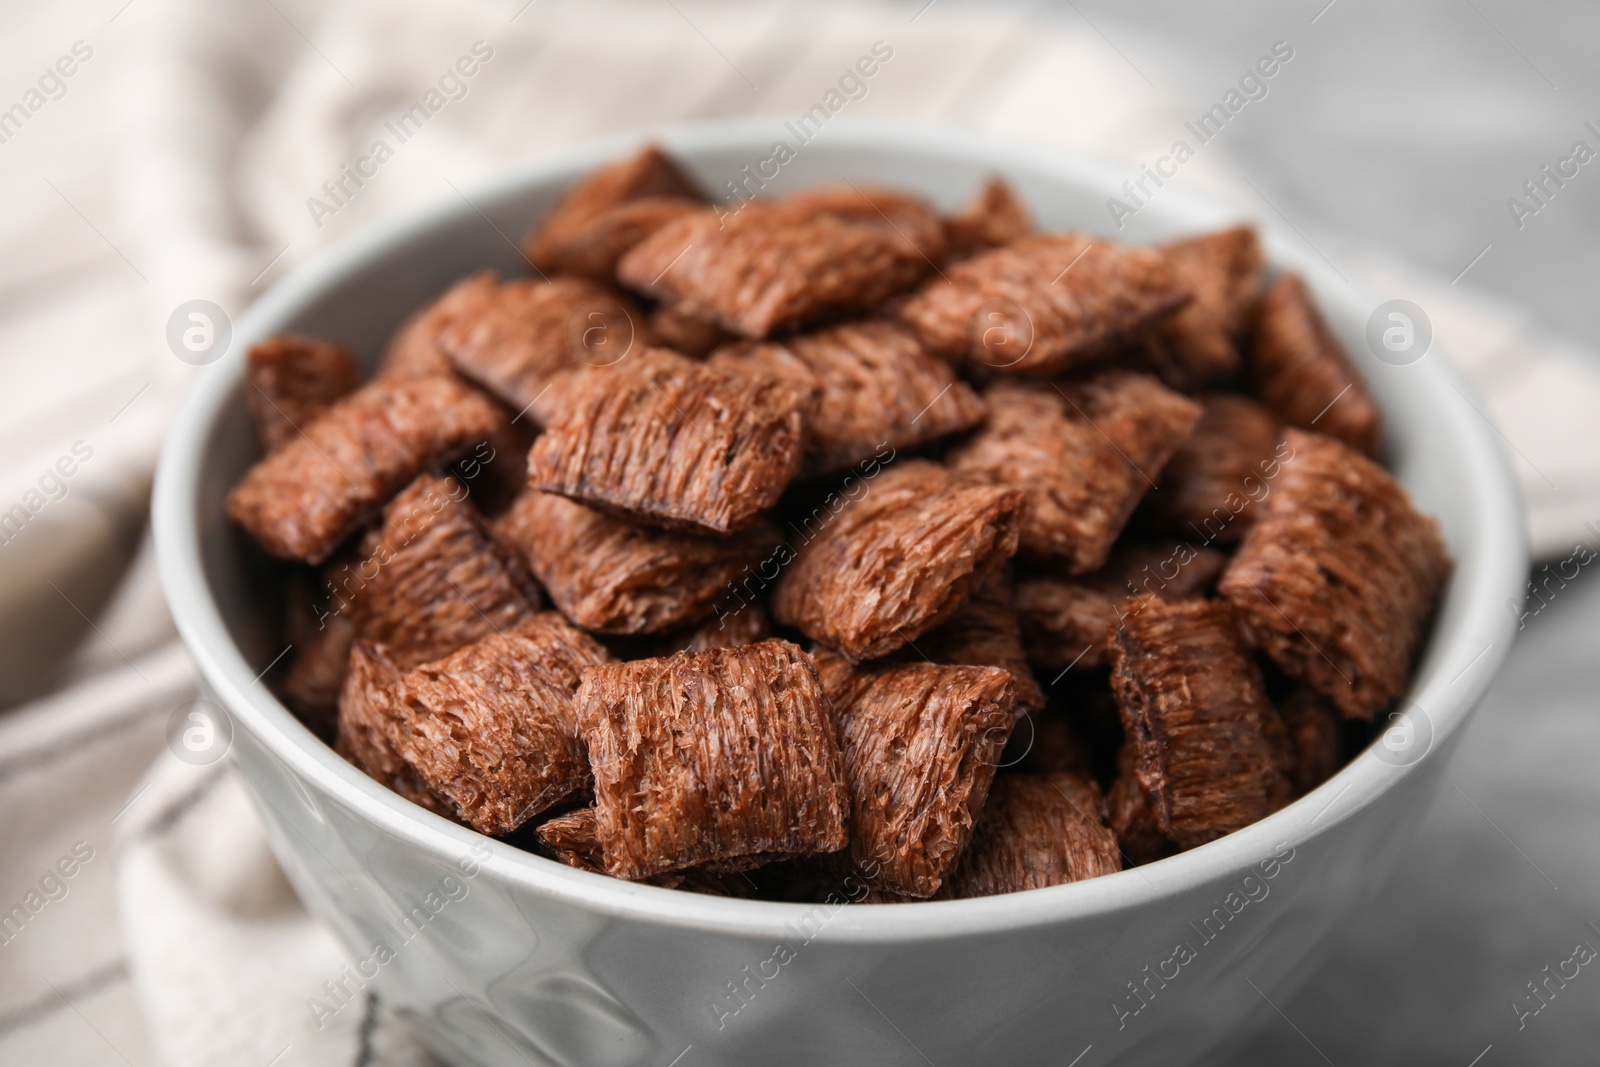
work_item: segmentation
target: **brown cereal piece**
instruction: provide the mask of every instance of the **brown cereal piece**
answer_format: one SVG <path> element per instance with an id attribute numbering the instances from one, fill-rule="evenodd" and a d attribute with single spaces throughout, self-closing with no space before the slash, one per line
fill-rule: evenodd
<path id="1" fill-rule="evenodd" d="M 954 374 L 947 363 L 928 354 L 910 331 L 895 322 L 869 320 L 844 324 L 774 342 L 737 344 L 711 356 L 711 365 L 735 368 L 755 367 L 780 375 L 817 395 L 807 414 L 808 446 L 805 474 L 817 475 L 848 468 L 886 448 L 909 449 L 979 425 L 986 413 L 984 402 Z"/>
<path id="2" fill-rule="evenodd" d="M 1044 695 L 1032 672 L 1023 648 L 1021 628 L 1013 601 L 1012 580 L 1004 567 L 992 573 L 972 594 L 965 604 L 946 622 L 915 640 L 914 646 L 900 651 L 896 656 L 908 660 L 924 659 L 933 663 L 1000 667 L 1010 673 L 1016 686 L 1016 712 L 1018 716 L 1043 710 L 1045 702 Z"/>
<path id="3" fill-rule="evenodd" d="M 970 842 L 939 895 L 959 899 L 1017 892 L 1083 880 L 1123 869 L 1116 839 L 1103 820 L 1100 790 L 1090 777 L 1066 772 L 1051 774 L 1008 773 L 996 776 Z"/>
<path id="4" fill-rule="evenodd" d="M 1032 233 L 1034 228 L 1030 212 L 1010 184 L 997 177 L 989 177 L 967 204 L 958 212 L 943 219 L 949 259 L 964 259 L 984 251 L 1011 243 Z"/>
<path id="5" fill-rule="evenodd" d="M 268 453 L 295 436 L 325 409 L 357 387 L 360 375 L 354 356 L 342 346 L 305 336 L 277 335 L 251 346 L 247 358 L 247 402 L 263 451 Z"/>
<path id="6" fill-rule="evenodd" d="M 953 468 L 1025 491 L 1029 503 L 1020 534 L 1020 552 L 1031 558 L 1060 560 L 1071 573 L 1087 573 L 1104 565 L 1111 548 L 1135 508 L 1199 418 L 1200 406 L 1145 375 L 1112 370 L 1083 382 L 1064 384 L 1001 380 L 986 391 L 990 418 L 981 430 L 950 453 L 947 461 Z"/>
<path id="7" fill-rule="evenodd" d="M 599 835 L 608 874 L 634 880 L 686 867 L 765 854 L 799 854 L 836 851 L 845 845 L 849 794 L 827 702 L 810 659 L 796 646 L 778 639 L 757 644 L 598 667 L 587 672 L 576 701 L 594 772 Z"/>
<path id="8" fill-rule="evenodd" d="M 1274 492 L 1260 505 L 1257 519 L 1219 581 L 1218 593 L 1233 603 L 1245 634 L 1289 676 L 1306 684 L 1334 704 L 1345 717 L 1368 721 L 1405 694 L 1412 664 L 1452 564 L 1435 520 L 1417 512 L 1404 489 L 1381 467 L 1329 437 L 1290 428 L 1283 437 L 1288 449 Z"/>
<path id="9" fill-rule="evenodd" d="M 461 282 L 453 292 L 453 311 L 439 331 L 437 342 L 460 375 L 494 394 L 516 411 L 541 411 L 531 408 L 560 373 L 589 366 L 606 368 L 624 360 L 635 345 L 635 331 L 643 316 L 632 302 L 596 283 L 581 278 L 513 279 L 501 282 L 493 271 L 483 271 Z"/>
<path id="10" fill-rule="evenodd" d="M 1289 744 L 1290 772 L 1297 794 L 1309 792 L 1333 775 L 1342 763 L 1340 719 L 1336 707 L 1312 690 L 1304 686 L 1298 686 L 1277 705 Z"/>
<path id="11" fill-rule="evenodd" d="M 454 376 L 454 369 L 449 358 L 439 343 L 441 332 L 464 304 L 470 303 L 480 283 L 475 274 L 457 282 L 428 305 L 408 317 L 392 335 L 379 364 L 377 374 L 382 377 Z"/>
<path id="12" fill-rule="evenodd" d="M 1062 390 L 1072 410 L 1093 423 L 1098 432 L 1111 439 L 1138 469 L 1159 472 L 1188 436 L 1200 417 L 1201 407 L 1194 401 L 1166 388 L 1149 376 L 1125 371 L 1106 371 L 1084 380 L 1064 385 Z"/>
<path id="13" fill-rule="evenodd" d="M 1025 237 L 957 264 L 925 284 L 903 307 L 900 313 L 932 351 L 972 365 L 1014 375 L 1050 376 L 1101 358 L 1107 344 L 1178 306 L 1189 296 L 1159 252 L 1131 247 L 1077 233 L 1052 233 Z"/>
<path id="14" fill-rule="evenodd" d="M 654 230 L 687 212 L 704 207 L 703 198 L 692 180 L 658 146 L 647 145 L 630 158 L 598 168 L 569 187 L 559 204 L 535 226 L 522 243 L 525 256 L 541 270 L 609 280 L 620 257 Z"/>
<path id="15" fill-rule="evenodd" d="M 1080 578 L 1046 573 L 1024 573 L 1017 581 L 1015 599 L 1026 655 L 1031 664 L 1047 672 L 1062 671 L 1079 666 L 1087 670 L 1106 666 L 1108 645 L 1105 628 L 1115 621 L 1117 608 L 1123 595 L 1122 582 L 1108 567 Z"/>
<path id="16" fill-rule="evenodd" d="M 831 214 L 803 211 L 788 205 L 753 201 L 724 216 L 709 208 L 665 225 L 630 251 L 617 266 L 621 283 L 668 303 L 685 303 L 697 314 L 713 318 L 733 332 L 756 340 L 831 316 L 872 309 L 888 297 L 918 282 L 931 268 L 926 259 L 890 228 L 857 223 Z"/>
<path id="17" fill-rule="evenodd" d="M 490 635 L 449 655 L 411 670 L 399 680 L 393 704 L 395 720 L 392 730 L 395 750 L 433 792 L 452 802 L 462 820 L 483 834 L 499 835 L 513 831 L 532 816 L 588 788 L 590 773 L 572 702 L 584 669 L 610 661 L 604 649 L 553 612 L 544 612 L 522 624 Z"/>
<path id="18" fill-rule="evenodd" d="M 705 210 L 703 201 L 681 197 L 645 197 L 613 206 L 570 228 L 562 227 L 554 231 L 548 226 L 538 232 L 524 247 L 531 260 L 543 270 L 610 281 L 623 256 L 651 234 L 673 221 Z"/>
<path id="19" fill-rule="evenodd" d="M 433 661 L 497 632 L 508 631 L 532 619 L 539 606 L 538 594 L 517 560 L 490 537 L 480 516 L 467 500 L 463 487 L 455 479 L 423 474 L 386 507 L 380 539 L 364 569 L 375 572 L 364 590 L 360 634 L 369 641 L 383 644 L 402 671 Z"/>
<path id="20" fill-rule="evenodd" d="M 435 813 L 454 819 L 453 806 L 432 792 L 396 752 L 392 738 L 395 721 L 394 698 L 401 672 L 383 647 L 357 639 L 351 648 L 349 662 L 339 700 L 336 749 L 339 755 L 380 784 L 408 800 Z"/>
<path id="21" fill-rule="evenodd" d="M 804 407 L 808 453 L 816 449 L 818 409 L 823 396 L 823 382 L 817 373 L 790 344 L 777 341 L 769 342 L 735 339 L 721 346 L 707 358 L 708 365 L 725 370 L 771 376 L 784 381 L 805 398 Z"/>
<path id="22" fill-rule="evenodd" d="M 1152 324 L 1148 334 L 1149 348 L 1147 355 L 1164 381 L 1172 387 L 1189 392 L 1238 373 L 1243 363 L 1236 342 L 1245 331 L 1262 293 L 1264 258 L 1254 230 L 1247 225 L 1167 243 L 1159 248 L 1181 285 L 1193 294 L 1193 300 Z"/>
<path id="23" fill-rule="evenodd" d="M 499 537 L 519 550 L 560 611 L 584 630 L 622 634 L 658 633 L 703 619 L 735 580 L 773 553 L 780 537 L 766 522 L 724 539 L 641 526 L 553 494 L 529 489 L 496 526 Z"/>
<path id="24" fill-rule="evenodd" d="M 654 343 L 693 358 L 704 357 L 720 346 L 731 341 L 734 337 L 711 319 L 697 315 L 682 305 L 657 306 L 648 316 L 648 331 Z"/>
<path id="25" fill-rule="evenodd" d="M 281 692 L 285 701 L 314 732 L 325 734 L 336 719 L 339 697 L 343 687 L 351 649 L 359 629 L 352 613 L 327 613 L 316 627 L 308 626 L 304 638 L 295 642 L 296 652 L 281 685 Z"/>
<path id="26" fill-rule="evenodd" d="M 656 197 L 703 198 L 693 179 L 656 144 L 646 144 L 637 152 L 626 159 L 599 167 L 571 185 L 564 194 L 561 202 L 545 221 L 565 222 L 557 216 L 581 220 L 622 203 L 643 198 Z"/>
<path id="27" fill-rule="evenodd" d="M 326 597 L 319 606 L 313 605 L 313 615 L 320 618 L 323 613 L 348 616 L 359 626 L 365 603 L 365 593 L 372 579 L 376 577 L 378 565 L 375 555 L 381 541 L 382 529 L 380 512 L 379 522 L 364 529 L 359 538 L 352 538 L 322 567 L 318 592 Z"/>
<path id="28" fill-rule="evenodd" d="M 255 464 L 227 496 L 228 516 L 249 531 L 268 553 L 281 558 L 319 563 L 422 470 L 449 460 L 493 435 L 505 418 L 484 396 L 451 379 L 440 377 L 375 379 L 336 403 L 293 438 Z"/>
<path id="29" fill-rule="evenodd" d="M 1147 599 L 1129 609 L 1114 629 L 1111 650 L 1113 687 L 1127 737 L 1136 747 L 1136 775 L 1163 833 L 1185 848 L 1252 824 L 1288 802 L 1291 786 L 1281 771 L 1270 733 L 1277 723 L 1260 674 L 1224 601 Z"/>
<path id="30" fill-rule="evenodd" d="M 556 816 L 541 823 L 536 830 L 540 842 L 559 861 L 569 866 L 595 873 L 604 873 L 604 859 L 598 836 L 596 809 L 592 806 L 586 806 Z"/>
<path id="31" fill-rule="evenodd" d="M 1114 548 L 1106 566 L 1090 574 L 1076 577 L 1045 572 L 1026 573 L 1016 583 L 1015 600 L 1028 660 L 1045 671 L 1065 670 L 1072 665 L 1087 670 L 1107 666 L 1110 640 L 1107 628 L 1116 622 L 1125 598 L 1155 596 L 1174 601 L 1201 594 L 1217 579 L 1228 561 L 1222 552 L 1183 543 L 1135 543 Z"/>
<path id="32" fill-rule="evenodd" d="M 932 896 L 957 864 L 985 801 L 1000 757 L 1014 725 L 1015 686 L 1009 673 L 999 668 L 886 662 L 858 667 L 824 648 L 812 654 L 832 705 L 850 788 L 850 859 L 872 888 L 922 898 Z"/>
<path id="33" fill-rule="evenodd" d="M 1236 543 L 1255 519 L 1254 502 L 1268 496 L 1280 467 L 1277 451 L 1283 427 L 1280 421 L 1256 401 L 1238 394 L 1212 393 L 1201 398 L 1202 414 L 1192 433 L 1163 469 L 1158 488 L 1147 493 L 1134 522 L 1224 544 Z"/>
<path id="34" fill-rule="evenodd" d="M 1139 782 L 1137 775 L 1137 749 L 1133 743 L 1125 742 L 1118 751 L 1118 773 L 1107 795 L 1108 822 L 1116 836 L 1121 853 L 1129 865 L 1140 865 L 1174 854 L 1178 848 L 1162 831 L 1157 822 L 1154 811 Z"/>
<path id="35" fill-rule="evenodd" d="M 1377 456 L 1382 436 L 1381 416 L 1361 374 L 1316 307 L 1307 286 L 1297 274 L 1284 273 L 1270 286 L 1257 312 L 1249 360 L 1249 375 L 1253 390 L 1267 408 L 1291 425 L 1324 433 L 1369 456 Z"/>
<path id="36" fill-rule="evenodd" d="M 829 518 L 799 548 L 776 582 L 771 604 L 773 618 L 859 661 L 889 654 L 954 616 L 977 588 L 1015 552 L 1023 494 L 961 476 L 927 461 L 902 459 L 865 483 L 866 491 Z"/>
<path id="37" fill-rule="evenodd" d="M 806 398 L 783 380 L 700 365 L 664 350 L 648 350 L 613 369 L 580 371 L 562 391 L 562 406 L 529 454 L 530 485 L 657 525 L 724 534 L 750 527 L 762 511 L 772 506 L 799 468 L 804 444 L 803 412 Z"/>
<path id="38" fill-rule="evenodd" d="M 941 260 L 948 250 L 943 222 L 935 210 L 923 199 L 898 189 L 847 183 L 842 185 L 813 188 L 786 198 L 785 203 L 801 212 L 826 214 L 855 223 L 882 228 L 896 236 L 901 243 L 931 263 Z"/>
<path id="39" fill-rule="evenodd" d="M 594 873 L 605 873 L 603 853 L 598 837 L 596 808 L 588 806 L 551 818 L 538 827 L 536 833 L 541 843 L 561 863 Z M 648 884 L 694 892 L 725 896 L 751 896 L 754 889 L 751 879 L 742 872 L 715 872 L 702 868 L 689 868 L 679 871 L 664 872 L 645 880 Z"/>

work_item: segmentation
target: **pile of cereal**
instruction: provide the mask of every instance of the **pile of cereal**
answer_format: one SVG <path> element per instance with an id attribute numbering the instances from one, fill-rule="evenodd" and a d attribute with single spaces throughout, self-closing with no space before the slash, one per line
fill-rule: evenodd
<path id="1" fill-rule="evenodd" d="M 1333 774 L 1403 694 L 1451 565 L 1439 531 L 1377 462 L 1383 427 L 1365 384 L 1294 274 L 1268 277 L 1254 232 L 1242 227 L 1141 249 L 1080 233 L 1038 233 L 1014 191 L 992 179 L 954 216 L 905 191 L 850 183 L 721 209 L 657 148 L 581 179 L 524 242 L 530 277 L 465 277 L 399 327 L 372 380 L 360 383 L 352 354 L 330 341 L 277 336 L 250 350 L 247 396 L 265 454 L 230 493 L 227 513 L 272 556 L 290 562 L 287 629 L 296 654 L 276 688 L 302 719 L 366 774 L 429 811 L 580 868 L 689 891 L 771 899 L 903 902 L 1008 893 L 1089 878 L 1202 844 L 1268 815 Z"/>

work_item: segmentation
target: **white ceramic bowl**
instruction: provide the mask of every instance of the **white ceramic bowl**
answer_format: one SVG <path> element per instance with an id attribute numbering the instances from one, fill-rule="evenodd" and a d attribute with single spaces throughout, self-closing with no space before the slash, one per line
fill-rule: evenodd
<path id="1" fill-rule="evenodd" d="M 1374 745 L 1310 795 L 1247 829 L 1165 861 L 1089 881 L 1004 897 L 899 906 L 814 907 L 698 896 L 589 875 L 488 839 L 412 806 L 345 763 L 295 720 L 255 676 L 282 649 L 263 559 L 223 517 L 223 494 L 257 455 L 241 389 L 242 352 L 256 339 L 288 329 L 339 340 L 371 362 L 402 316 L 472 268 L 524 269 L 513 243 L 571 179 L 631 149 L 639 138 L 619 138 L 544 160 L 474 193 L 376 227 L 338 246 L 275 287 L 236 325 L 232 350 L 199 383 L 165 445 L 153 501 L 160 569 L 173 614 L 213 696 L 235 723 L 233 758 L 252 787 L 276 852 L 301 897 L 444 1060 L 481 1065 L 1017 1064 L 1098 1063 L 1190 1063 L 1287 994 L 1315 963 L 1317 948 L 1351 910 L 1369 902 L 1443 776 L 1462 726 L 1509 647 L 1527 559 L 1518 497 L 1495 438 L 1438 352 L 1403 368 L 1368 359 L 1362 334 L 1371 307 L 1322 260 L 1264 229 L 1272 261 L 1305 273 L 1344 342 L 1357 354 L 1387 417 L 1390 463 L 1422 509 L 1439 517 L 1458 565 L 1414 682 L 1411 747 Z M 846 177 L 914 188 L 946 207 L 959 203 L 991 172 L 1013 181 L 1046 228 L 1108 229 L 1106 198 L 1121 186 L 1123 171 L 1065 155 L 951 132 L 839 123 L 802 148 L 773 185 L 779 191 Z M 781 123 L 741 119 L 662 129 L 654 135 L 713 189 L 770 154 Z M 1233 222 L 1229 212 L 1169 186 L 1117 236 L 1136 242 Z"/>

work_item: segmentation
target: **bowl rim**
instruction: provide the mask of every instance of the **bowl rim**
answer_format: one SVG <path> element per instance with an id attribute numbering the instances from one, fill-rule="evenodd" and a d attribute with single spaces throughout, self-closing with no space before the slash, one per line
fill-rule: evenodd
<path id="1" fill-rule="evenodd" d="M 474 213 L 476 207 L 591 168 L 651 139 L 684 156 L 729 149 L 766 151 L 780 117 L 759 116 L 679 123 L 619 134 L 540 156 L 471 189 L 366 227 L 332 244 L 276 284 L 239 317 L 228 354 L 208 367 L 187 397 L 162 449 L 152 495 L 152 526 L 160 578 L 177 628 L 205 680 L 232 719 L 288 770 L 385 832 L 446 863 L 475 851 L 485 869 L 523 892 L 602 915 L 707 932 L 782 939 L 793 934 L 796 921 L 831 906 L 712 897 L 626 882 L 569 867 L 480 834 L 413 806 L 347 763 L 316 737 L 266 688 L 229 634 L 201 565 L 199 492 L 202 455 L 231 393 L 241 386 L 244 349 L 321 289 L 422 233 Z M 1409 700 L 1425 706 L 1434 732 L 1432 751 L 1405 767 L 1383 762 L 1370 745 L 1314 791 L 1251 826 L 1164 860 L 1093 879 L 1003 896 L 827 911 L 831 918 L 806 940 L 862 944 L 955 938 L 1061 923 L 1134 909 L 1240 875 L 1285 847 L 1298 846 L 1360 812 L 1413 775 L 1465 721 L 1507 654 L 1515 629 L 1506 601 L 1521 596 L 1528 557 L 1521 502 L 1506 455 L 1452 367 L 1439 357 L 1414 364 L 1466 464 L 1476 471 L 1468 512 L 1479 533 L 1473 560 L 1458 559 L 1450 595 L 1465 639 L 1433 650 L 1438 666 Z M 858 151 L 909 151 L 979 159 L 994 173 L 1023 168 L 1045 174 L 1069 187 L 1118 189 L 1124 169 L 1063 150 L 957 129 L 900 121 L 847 120 L 830 123 L 826 137 L 835 147 Z M 1262 235 L 1270 263 L 1302 272 L 1323 303 L 1365 316 L 1359 295 L 1331 265 L 1262 220 L 1252 219 Z M 1198 228 L 1240 219 L 1240 211 L 1175 186 L 1163 192 L 1163 199 Z"/>

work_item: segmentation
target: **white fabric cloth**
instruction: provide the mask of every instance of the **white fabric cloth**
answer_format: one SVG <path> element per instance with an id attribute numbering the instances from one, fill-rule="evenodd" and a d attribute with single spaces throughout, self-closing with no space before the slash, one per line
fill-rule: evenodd
<path id="1" fill-rule="evenodd" d="M 33 696 L 52 681 L 76 685 L 0 720 L 0 906 L 43 901 L 0 949 L 0 1062 L 411 1064 L 427 1059 L 376 999 L 317 1028 L 305 1003 L 342 962 L 338 947 L 300 908 L 267 849 L 244 787 L 225 767 L 190 768 L 163 749 L 167 717 L 193 693 L 189 664 L 172 635 L 137 535 L 159 433 L 196 370 L 171 357 L 162 340 L 168 313 L 197 296 L 237 313 L 277 277 L 338 236 L 434 197 L 458 195 L 510 162 L 610 132 L 706 115 L 803 112 L 877 39 L 895 53 L 849 114 L 949 123 L 1120 160 L 1134 169 L 1185 117 L 1099 37 L 960 6 L 829 2 L 764 5 L 386 0 L 142 0 L 89 17 L 61 8 L 3 15 L 20 85 L 82 39 L 95 53 L 1 151 L 0 188 L 40 210 L 0 214 L 0 346 L 0 510 L 20 500 L 78 440 L 92 448 L 61 500 L 47 501 L 0 551 L 0 703 Z M 1587 520 L 1600 519 L 1600 450 L 1592 418 L 1600 393 L 1593 366 L 1506 307 L 1371 253 L 1343 264 L 1379 296 L 1406 296 L 1430 309 L 1440 346 L 1460 360 L 1520 465 L 1539 549 L 1561 555 Z M 305 203 L 478 41 L 494 53 L 456 99 L 349 201 L 319 225 Z M 1185 167 L 1183 181 L 1272 218 L 1218 150 Z M 92 857 L 53 887 L 80 842 Z M 68 658 L 54 651 L 76 631 L 84 641 Z M 127 558 L 136 561 L 114 599 L 115 578 Z"/>

